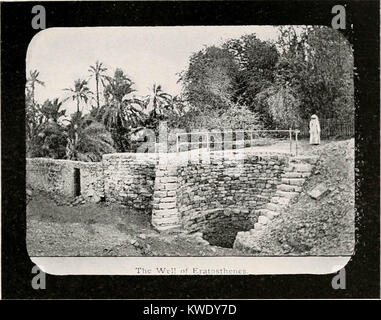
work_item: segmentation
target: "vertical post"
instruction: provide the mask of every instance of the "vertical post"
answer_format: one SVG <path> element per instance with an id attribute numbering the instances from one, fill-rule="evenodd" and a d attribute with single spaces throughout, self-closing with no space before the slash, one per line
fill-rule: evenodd
<path id="1" fill-rule="evenodd" d="M 178 138 L 179 136 L 177 132 L 176 134 L 176 151 L 178 154 L 179 151 L 179 147 Z"/>
<path id="2" fill-rule="evenodd" d="M 289 128 L 289 132 L 290 146 L 290 154 L 292 154 L 292 133 L 291 128 Z"/>
<path id="3" fill-rule="evenodd" d="M 299 130 L 296 130 L 295 132 L 296 146 L 296 156 L 298 156 L 298 138 Z"/>
<path id="4" fill-rule="evenodd" d="M 207 142 L 207 151 L 211 150 L 210 149 L 209 142 L 210 144 L 209 139 L 209 132 L 206 133 L 207 137 L 206 136 L 207 140 L 206 138 Z"/>

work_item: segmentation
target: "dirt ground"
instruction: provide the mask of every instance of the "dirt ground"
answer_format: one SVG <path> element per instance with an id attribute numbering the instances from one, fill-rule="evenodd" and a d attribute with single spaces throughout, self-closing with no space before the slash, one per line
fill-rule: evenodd
<path id="1" fill-rule="evenodd" d="M 118 204 L 101 203 L 97 204 L 87 203 L 72 206 L 61 199 L 58 201 L 46 193 L 42 192 L 34 192 L 27 206 L 27 248 L 30 256 L 217 256 L 221 255 L 228 256 L 243 254 L 235 250 L 211 246 L 193 236 L 183 233 L 159 233 L 152 228 L 149 216 L 143 212 L 138 212 Z"/>
<path id="2" fill-rule="evenodd" d="M 261 250 L 261 255 L 351 255 L 354 249 L 355 239 L 355 211 L 354 204 L 355 196 L 354 139 L 340 141 L 333 141 L 329 143 L 305 149 L 304 154 L 318 155 L 319 159 L 311 176 L 303 187 L 303 191 L 281 215 L 272 221 L 260 236 L 256 239 L 256 243 Z M 320 183 L 324 183 L 327 189 L 327 194 L 316 200 L 309 196 L 308 192 Z"/>

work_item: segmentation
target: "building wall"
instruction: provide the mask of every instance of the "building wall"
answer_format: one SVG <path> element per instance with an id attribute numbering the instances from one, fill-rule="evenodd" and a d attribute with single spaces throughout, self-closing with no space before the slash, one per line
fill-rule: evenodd
<path id="1" fill-rule="evenodd" d="M 103 170 L 101 162 L 95 163 L 75 161 L 44 158 L 28 158 L 26 161 L 26 184 L 31 188 L 65 196 L 70 197 L 74 196 L 74 169 L 76 168 L 80 170 L 80 176 L 81 194 L 86 198 L 104 197 L 103 184 Z"/>

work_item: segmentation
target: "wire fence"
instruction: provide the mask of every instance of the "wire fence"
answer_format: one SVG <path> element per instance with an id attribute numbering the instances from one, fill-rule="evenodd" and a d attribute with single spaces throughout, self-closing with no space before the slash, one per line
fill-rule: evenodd
<path id="1" fill-rule="evenodd" d="M 348 122 L 350 121 L 341 121 L 334 119 L 326 119 L 322 118 L 324 119 L 319 119 L 321 130 L 321 138 L 323 139 L 337 137 L 345 138 L 349 138 L 354 137 L 355 129 L 354 125 L 354 121 Z M 307 121 L 299 127 L 300 132 L 299 136 L 302 138 L 306 138 L 309 137 L 309 121 Z"/>
<path id="2" fill-rule="evenodd" d="M 300 131 L 291 129 L 287 130 L 242 130 L 220 131 L 191 132 L 183 133 L 178 133 L 176 136 L 176 152 L 188 151 L 196 149 L 204 149 L 216 151 L 221 150 L 231 150 L 252 147 L 265 147 L 276 143 L 282 140 L 288 140 L 289 146 L 288 153 L 298 155 L 298 135 Z"/>

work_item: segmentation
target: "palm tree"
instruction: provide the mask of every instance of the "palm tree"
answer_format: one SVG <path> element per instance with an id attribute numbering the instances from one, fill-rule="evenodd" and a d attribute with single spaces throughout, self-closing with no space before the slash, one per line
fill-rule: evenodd
<path id="1" fill-rule="evenodd" d="M 133 88 L 133 83 L 124 73 L 121 69 L 116 69 L 113 77 L 106 77 L 107 84 L 104 89 L 105 105 L 100 110 L 98 114 L 98 119 L 101 119 L 101 121 L 112 134 L 119 151 L 123 152 L 128 150 L 129 146 L 128 136 L 131 129 L 142 122 L 143 114 L 140 100 L 130 95 L 135 91 Z"/>
<path id="2" fill-rule="evenodd" d="M 59 110 L 62 106 L 63 102 L 59 102 L 57 98 L 52 101 L 48 100 L 46 100 L 40 109 L 41 114 L 44 116 L 47 121 L 53 121 L 53 122 L 57 123 L 60 117 L 65 116 L 66 110 Z"/>
<path id="3" fill-rule="evenodd" d="M 72 115 L 66 130 L 68 138 L 67 137 L 66 156 L 67 158 L 72 160 L 87 161 L 100 161 L 103 154 L 115 152 L 111 135 L 101 123 L 95 121 L 95 119 L 88 115 L 83 116 L 81 112 L 77 112 Z"/>
<path id="4" fill-rule="evenodd" d="M 40 111 L 40 108 L 38 104 L 33 104 L 31 95 L 29 91 L 26 97 L 25 115 L 26 141 L 26 152 L 28 157 L 33 156 L 33 150 L 35 149 L 37 136 L 41 130 L 44 120 L 43 116 Z"/>
<path id="5" fill-rule="evenodd" d="M 146 110 L 150 115 L 151 113 L 154 118 L 164 116 L 167 110 L 169 110 L 171 106 L 172 96 L 169 94 L 164 92 L 162 89 L 161 85 L 154 84 L 150 95 L 146 96 Z"/>
<path id="6" fill-rule="evenodd" d="M 98 111 L 100 107 L 99 96 L 99 81 L 101 81 L 102 85 L 105 86 L 103 80 L 104 80 L 106 76 L 104 72 L 108 70 L 106 69 L 108 68 L 104 67 L 102 62 L 96 61 L 95 65 L 94 66 L 90 66 L 88 71 L 91 73 L 90 77 L 94 77 L 95 78 L 96 86 L 96 97 L 97 107 Z"/>
<path id="7" fill-rule="evenodd" d="M 62 90 L 67 91 L 69 91 L 71 95 L 64 100 L 65 101 L 66 101 L 71 98 L 74 102 L 75 100 L 77 104 L 77 114 L 80 110 L 79 111 L 80 102 L 83 101 L 87 103 L 90 94 L 92 94 L 92 93 L 88 87 L 87 88 L 88 83 L 86 80 L 77 79 L 74 83 L 74 88 L 66 88 Z"/>
<path id="8" fill-rule="evenodd" d="M 38 79 L 39 75 L 39 72 L 36 70 L 34 70 L 29 72 L 29 76 L 27 79 L 27 86 L 30 86 L 31 92 L 30 92 L 32 104 L 34 105 L 35 103 L 35 88 L 37 84 L 43 86 L 45 85 L 44 82 Z"/>

